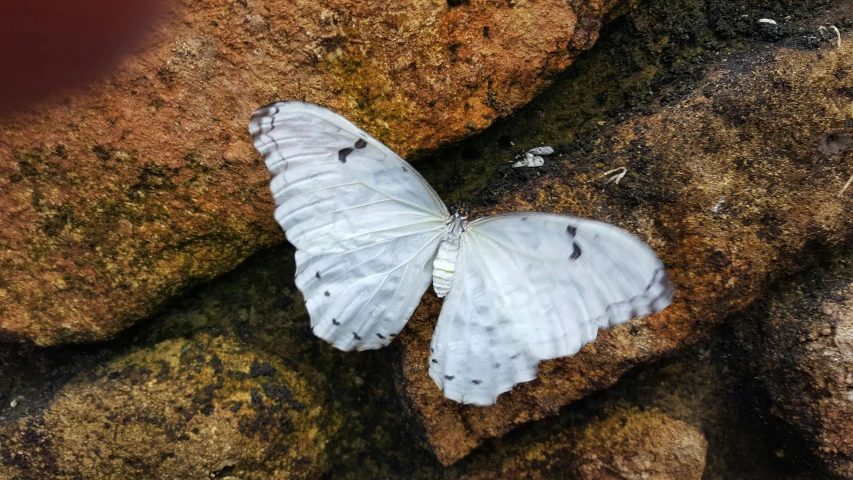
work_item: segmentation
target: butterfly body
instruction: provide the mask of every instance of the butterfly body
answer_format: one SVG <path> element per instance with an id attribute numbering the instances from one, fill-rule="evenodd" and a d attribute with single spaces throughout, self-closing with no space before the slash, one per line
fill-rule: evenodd
<path id="1" fill-rule="evenodd" d="M 313 333 L 343 351 L 382 348 L 400 333 L 431 283 L 444 301 L 430 346 L 429 373 L 447 398 L 469 404 L 490 405 L 515 384 L 535 379 L 539 361 L 573 354 L 596 337 L 598 330 L 662 310 L 672 301 L 673 291 L 662 264 L 649 247 L 626 231 L 600 221 L 543 213 L 508 213 L 467 221 L 467 209 L 455 208 L 450 215 L 442 200 L 414 168 L 381 143 L 345 119 L 321 107 L 301 102 L 278 102 L 255 110 L 248 129 L 272 176 L 271 190 L 276 203 L 275 217 L 296 249 L 296 287 L 303 293 Z"/>

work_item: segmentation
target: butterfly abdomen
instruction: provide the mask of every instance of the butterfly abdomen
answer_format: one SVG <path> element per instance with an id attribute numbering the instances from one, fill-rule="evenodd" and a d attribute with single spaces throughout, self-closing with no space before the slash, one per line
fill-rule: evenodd
<path id="1" fill-rule="evenodd" d="M 459 249 L 459 243 L 458 239 L 446 239 L 440 243 L 437 255 L 433 263 L 433 283 L 434 289 L 438 297 L 444 297 L 449 293 L 454 272 Z"/>
<path id="2" fill-rule="evenodd" d="M 464 231 L 467 224 L 464 215 L 456 214 L 448 218 L 446 222 L 447 226 L 447 231 L 444 238 L 439 246 L 438 252 L 433 263 L 433 284 L 435 292 L 439 298 L 445 297 L 450 291 L 461 240 L 461 236 Z"/>

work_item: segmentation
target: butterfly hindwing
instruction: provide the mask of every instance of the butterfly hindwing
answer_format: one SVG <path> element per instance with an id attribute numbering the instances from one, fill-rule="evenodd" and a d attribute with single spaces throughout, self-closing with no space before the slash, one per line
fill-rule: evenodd
<path id="1" fill-rule="evenodd" d="M 285 231 L 287 238 L 297 249 L 296 285 L 304 295 L 314 333 L 343 350 L 380 348 L 390 342 L 403 327 L 417 306 L 431 279 L 431 264 L 443 231 L 447 210 L 436 193 L 409 164 L 375 139 L 340 116 L 315 105 L 299 102 L 279 102 L 255 110 L 249 125 L 249 131 L 272 176 L 271 188 L 276 204 L 275 218 Z"/>
<path id="2" fill-rule="evenodd" d="M 380 348 L 390 343 L 402 329 L 415 310 L 432 279 L 431 265 L 440 239 L 440 233 L 402 236 L 345 252 L 317 255 L 312 255 L 296 250 L 297 269 L 296 284 L 305 298 L 305 304 L 310 316 L 312 330 L 318 336 L 344 351 Z"/>
<path id="3" fill-rule="evenodd" d="M 557 215 L 515 212 L 471 221 L 463 237 L 451 290 L 446 299 L 433 337 L 430 373 L 447 397 L 466 403 L 489 405 L 515 384 L 534 379 L 539 361 L 573 354 L 596 337 L 598 329 L 662 310 L 671 302 L 673 292 L 660 261 L 647 245 L 623 230 L 605 223 Z"/>

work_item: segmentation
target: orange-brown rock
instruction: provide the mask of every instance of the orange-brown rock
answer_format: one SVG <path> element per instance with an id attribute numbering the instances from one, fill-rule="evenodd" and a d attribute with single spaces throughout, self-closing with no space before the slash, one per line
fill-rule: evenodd
<path id="1" fill-rule="evenodd" d="M 526 102 L 596 39 L 603 15 L 618 2 L 609 0 L 514 2 L 492 1 L 362 2 L 297 0 L 286 2 L 184 2 L 177 1 L 144 48 L 130 58 L 108 79 L 0 120 L 0 337 L 26 339 L 41 345 L 104 339 L 153 311 L 156 306 L 191 286 L 230 269 L 253 252 L 284 239 L 272 216 L 273 203 L 267 191 L 268 175 L 245 130 L 249 116 L 257 106 L 279 99 L 305 99 L 337 110 L 403 154 L 416 149 L 431 148 L 480 130 Z"/>
<path id="2" fill-rule="evenodd" d="M 737 329 L 740 342 L 749 355 L 756 378 L 760 380 L 770 400 L 769 412 L 789 426 L 790 433 L 802 439 L 816 457 L 822 461 L 826 469 L 839 478 L 853 478 L 853 281 L 853 259 L 847 254 L 827 269 L 817 269 L 798 281 L 787 285 L 755 311 L 750 322 Z"/>
<path id="3" fill-rule="evenodd" d="M 506 193 L 496 207 L 479 208 L 478 215 L 510 210 L 547 211 L 605 220 L 632 231 L 655 248 L 663 260 L 677 290 L 674 303 L 663 313 L 601 332 L 596 342 L 585 347 L 577 356 L 541 363 L 538 380 L 515 387 L 490 408 L 466 407 L 444 399 L 427 373 L 429 342 L 441 304 L 429 293 L 400 338 L 405 352 L 399 385 L 413 415 L 422 421 L 427 442 L 445 465 L 460 459 L 486 439 L 500 436 L 518 425 L 556 413 L 559 407 L 615 382 L 628 369 L 659 358 L 701 337 L 709 326 L 749 304 L 780 275 L 798 271 L 814 261 L 819 248 L 839 248 L 853 235 L 853 191 L 840 193 L 851 172 L 853 121 L 850 104 L 853 87 L 853 45 L 845 41 L 840 48 L 809 50 L 765 48 L 754 54 L 724 60 L 705 78 L 704 85 L 678 104 L 658 107 L 654 112 L 604 130 L 603 135 L 564 148 L 563 160 L 520 189 Z M 624 166 L 628 173 L 618 184 L 606 182 L 603 173 Z"/>

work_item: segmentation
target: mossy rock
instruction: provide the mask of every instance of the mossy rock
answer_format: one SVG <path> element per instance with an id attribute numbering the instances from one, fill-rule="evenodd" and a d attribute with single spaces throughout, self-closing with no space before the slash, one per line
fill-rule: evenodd
<path id="1" fill-rule="evenodd" d="M 232 337 L 200 334 L 188 339 L 172 339 L 122 355 L 91 372 L 80 374 L 69 382 L 43 412 L 0 426 L 0 478 L 208 478 L 232 475 L 242 478 L 315 478 L 328 467 L 326 445 L 339 428 L 340 418 L 323 412 L 321 395 L 309 382 L 277 360 L 252 351 Z"/>

